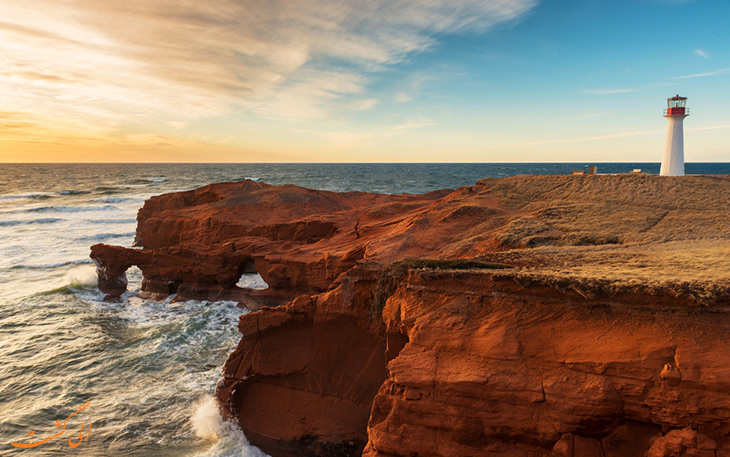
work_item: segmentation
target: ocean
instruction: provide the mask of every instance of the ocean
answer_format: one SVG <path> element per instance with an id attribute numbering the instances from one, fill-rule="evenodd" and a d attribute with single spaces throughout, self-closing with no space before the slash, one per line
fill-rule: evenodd
<path id="1" fill-rule="evenodd" d="M 273 184 L 292 184 L 325 190 L 394 193 L 419 193 L 474 184 L 478 179 L 523 174 L 566 174 L 573 170 L 587 170 L 590 164 L 519 164 L 0 164 L 0 422 L 0 456 L 99 455 L 130 456 L 239 456 L 256 457 L 266 455 L 246 442 L 245 435 L 219 418 L 211 397 L 225 360 L 240 338 L 235 325 L 244 311 L 231 302 L 190 301 L 181 303 L 145 301 L 134 296 L 141 284 L 141 272 L 134 267 L 128 271 L 129 290 L 120 302 L 106 303 L 95 286 L 95 269 L 88 255 L 91 244 L 102 243 L 130 246 L 134 238 L 137 210 L 153 195 L 191 189 L 215 182 L 253 179 Z M 658 173 L 659 163 L 597 164 L 599 173 L 620 173 L 639 168 L 648 173 Z M 730 163 L 688 163 L 687 174 L 730 174 Z M 29 449 L 14 447 L 11 443 L 36 445 Z"/>

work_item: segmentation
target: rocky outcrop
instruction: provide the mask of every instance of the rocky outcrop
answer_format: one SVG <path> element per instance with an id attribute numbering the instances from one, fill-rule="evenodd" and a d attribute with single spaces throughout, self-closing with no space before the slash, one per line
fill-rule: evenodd
<path id="1" fill-rule="evenodd" d="M 611 457 L 730 456 L 730 293 L 730 181 L 703 177 L 679 179 L 644 176 L 542 176 L 483 180 L 473 186 L 421 195 L 342 194 L 251 182 L 228 183 L 152 198 L 139 213 L 138 249 L 99 245 L 92 247 L 102 289 L 113 297 L 126 290 L 125 270 L 137 264 L 144 273 L 143 294 L 155 297 L 234 299 L 258 311 L 240 318 L 241 341 L 227 361 L 215 395 L 225 414 L 241 426 L 249 440 L 273 456 L 420 456 Z M 271 287 L 263 291 L 240 289 L 235 283 L 242 273 L 257 271 Z"/>
<path id="2" fill-rule="evenodd" d="M 216 395 L 229 417 L 238 422 L 250 441 L 273 455 L 318 455 L 349 456 L 360 455 L 367 440 L 367 426 L 373 398 L 387 376 L 386 363 L 387 341 L 382 323 L 370 314 L 370 292 L 377 279 L 377 271 L 367 271 L 363 275 L 343 277 L 339 286 L 329 292 L 315 296 L 301 296 L 284 306 L 276 308 L 264 308 L 247 319 L 240 319 L 239 329 L 244 336 L 225 364 L 223 380 L 219 383 Z"/>
<path id="3" fill-rule="evenodd" d="M 464 187 L 454 192 L 446 190 L 422 195 L 390 195 L 356 192 L 340 193 L 312 190 L 289 185 L 275 186 L 250 181 L 217 184 L 191 191 L 151 197 L 139 212 L 136 240 L 137 249 L 103 245 L 91 246 L 91 256 L 97 266 L 100 289 L 112 297 L 121 295 L 126 289 L 125 271 L 132 265 L 138 265 L 144 274 L 143 294 L 156 296 L 176 293 L 178 299 L 198 298 L 238 300 L 255 310 L 263 305 L 277 305 L 301 295 L 324 292 L 343 273 L 362 260 L 376 261 L 386 264 L 404 257 L 417 257 L 442 253 L 453 257 L 466 252 L 473 243 L 483 245 L 480 250 L 486 252 L 494 241 L 488 234 L 509 218 L 522 213 L 500 208 L 494 195 Z M 258 272 L 270 287 L 263 292 L 240 291 L 235 285 L 243 272 Z M 464 236 L 475 238 L 471 243 L 465 244 Z M 486 217 L 487 213 L 501 216 L 496 219 Z"/>
<path id="4" fill-rule="evenodd" d="M 383 314 L 387 329 L 405 334 L 409 341 L 388 366 L 389 376 L 375 398 L 369 424 L 369 443 L 364 455 L 484 455 L 637 456 L 643 456 L 650 438 L 656 438 L 651 455 L 676 455 L 657 450 L 672 448 L 657 443 L 671 440 L 661 434 L 687 426 L 713 437 L 701 443 L 717 442 L 728 444 L 730 426 L 725 419 L 730 413 L 730 370 L 726 363 L 730 355 L 730 346 L 724 343 L 730 324 L 724 307 L 709 313 L 680 300 L 629 295 L 588 300 L 575 293 L 567 293 L 536 285 L 523 289 L 510 280 L 483 273 L 411 271 L 385 306 Z M 409 417 L 408 424 L 401 423 L 401 417 Z M 697 449 L 709 449 L 702 443 Z"/>
<path id="5" fill-rule="evenodd" d="M 730 328 L 727 303 L 711 311 L 681 299 L 627 294 L 594 300 L 535 283 L 524 289 L 508 274 L 486 270 L 400 270 L 383 277 L 380 270 L 366 264 L 349 271 L 334 290 L 321 295 L 301 297 L 285 306 L 242 316 L 239 328 L 245 336 L 226 364 L 216 396 L 251 439 L 273 455 L 321 455 L 328 445 L 340 451 L 332 455 L 359 455 L 359 448 L 345 453 L 347 443 L 366 443 L 363 456 L 532 456 L 617 457 L 726 455 L 730 440 L 730 345 L 726 344 Z M 299 454 L 303 437 L 321 444 L 320 453 Z M 390 287 L 390 294 L 379 311 L 373 296 Z"/>

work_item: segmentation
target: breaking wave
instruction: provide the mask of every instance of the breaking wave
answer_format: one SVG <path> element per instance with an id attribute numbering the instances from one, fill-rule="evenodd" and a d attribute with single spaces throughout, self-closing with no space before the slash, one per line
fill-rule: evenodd
<path id="1" fill-rule="evenodd" d="M 198 438 L 214 443 L 209 450 L 196 455 L 200 457 L 268 457 L 265 453 L 258 448 L 251 445 L 241 430 L 235 425 L 223 419 L 213 398 L 209 396 L 205 396 L 194 405 L 194 410 L 191 420 L 194 432 Z"/>

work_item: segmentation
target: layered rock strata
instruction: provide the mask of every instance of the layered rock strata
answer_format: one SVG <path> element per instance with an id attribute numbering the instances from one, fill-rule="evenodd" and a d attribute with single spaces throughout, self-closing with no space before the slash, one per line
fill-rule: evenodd
<path id="1" fill-rule="evenodd" d="M 275 457 L 300 455 L 593 457 L 730 456 L 730 346 L 727 341 L 730 304 L 730 181 L 702 176 L 678 179 L 643 176 L 543 176 L 483 180 L 473 186 L 421 195 L 342 194 L 251 182 L 217 184 L 192 191 L 153 197 L 139 213 L 137 249 L 100 245 L 92 247 L 102 289 L 113 298 L 126 290 L 125 269 L 138 264 L 144 275 L 142 294 L 155 297 L 233 299 L 260 311 L 243 315 L 238 325 L 243 337 L 226 364 L 215 394 L 225 414 L 239 424 L 251 441 Z M 240 274 L 256 271 L 271 286 L 263 292 L 236 287 Z M 516 267 L 498 270 L 492 260 Z"/>
<path id="2" fill-rule="evenodd" d="M 678 298 L 626 294 L 589 300 L 575 292 L 558 291 L 547 285 L 520 286 L 511 275 L 484 270 L 390 270 L 386 276 L 372 265 L 362 265 L 348 272 L 333 291 L 315 296 L 303 296 L 284 306 L 242 316 L 239 327 L 244 337 L 228 361 L 216 396 L 250 439 L 274 455 L 328 455 L 322 449 L 338 449 L 333 455 L 360 455 L 357 447 L 347 454 L 347 443 L 367 443 L 363 456 L 521 456 L 629 457 L 685 455 L 702 456 L 729 455 L 730 431 L 729 302 L 718 303 L 712 311 Z M 315 453 L 299 454 L 303 437 L 321 444 Z M 390 290 L 381 310 L 373 299 L 379 290 Z"/>

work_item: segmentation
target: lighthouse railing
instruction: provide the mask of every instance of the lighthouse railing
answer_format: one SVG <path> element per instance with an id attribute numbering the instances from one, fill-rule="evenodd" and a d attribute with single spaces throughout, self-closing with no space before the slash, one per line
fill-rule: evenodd
<path id="1" fill-rule="evenodd" d="M 663 111 L 663 115 L 674 115 L 681 115 L 679 114 L 689 115 L 690 113 L 690 109 L 688 108 L 670 108 L 668 109 L 664 109 Z M 682 109 L 683 111 L 681 112 L 678 110 Z M 673 112 L 669 113 L 669 111 L 670 110 Z"/>

